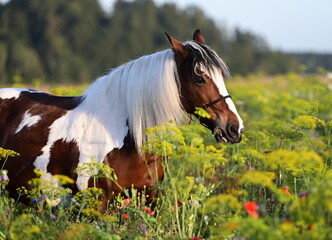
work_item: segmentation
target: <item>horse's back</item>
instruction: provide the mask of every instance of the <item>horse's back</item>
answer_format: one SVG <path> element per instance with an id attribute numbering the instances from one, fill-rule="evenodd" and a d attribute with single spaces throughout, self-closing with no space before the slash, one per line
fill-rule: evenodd
<path id="1" fill-rule="evenodd" d="M 27 111 L 31 105 L 31 101 L 20 95 L 26 90 L 24 89 L 5 88 L 0 90 L 0 116 L 1 114 L 0 123 L 0 147 L 8 147 L 8 144 L 13 145 L 7 142 L 13 137 L 19 133 L 20 128 L 23 128 L 23 123 L 25 122 L 27 126 L 31 126 L 33 122 L 30 121 L 26 118 L 24 122 L 24 115 Z M 35 121 L 38 119 L 35 117 Z"/>
<path id="2" fill-rule="evenodd" d="M 69 110 L 77 106 L 76 98 L 68 97 L 60 97 L 41 92 L 25 89 L 5 88 L 0 90 L 0 146 L 4 147 L 9 144 L 10 139 L 15 139 L 19 138 L 21 142 L 25 140 L 25 136 L 32 140 L 34 133 L 41 137 L 52 123 L 55 120 L 63 115 Z"/>

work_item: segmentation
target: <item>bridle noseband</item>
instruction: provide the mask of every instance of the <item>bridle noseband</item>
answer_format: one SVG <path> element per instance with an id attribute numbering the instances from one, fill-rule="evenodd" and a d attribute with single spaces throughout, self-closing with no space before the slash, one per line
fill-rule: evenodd
<path id="1" fill-rule="evenodd" d="M 200 107 L 203 108 L 205 110 L 210 107 L 216 103 L 226 99 L 227 98 L 233 98 L 229 95 L 228 95 L 221 97 L 203 106 Z"/>

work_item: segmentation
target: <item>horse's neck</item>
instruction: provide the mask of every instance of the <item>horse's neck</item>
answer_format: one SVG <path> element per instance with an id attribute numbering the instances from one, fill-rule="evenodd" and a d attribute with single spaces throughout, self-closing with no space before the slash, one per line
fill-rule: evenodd
<path id="1" fill-rule="evenodd" d="M 92 138 L 94 136 L 101 139 L 104 137 L 108 139 L 113 147 L 122 147 L 124 139 L 128 132 L 128 128 L 127 124 L 128 116 L 127 112 L 124 108 L 125 105 L 123 100 L 118 96 L 120 92 L 113 91 L 111 95 L 106 82 L 105 81 L 105 87 L 103 88 L 99 86 L 93 86 L 90 90 L 89 94 L 84 95 L 84 99 L 81 105 L 77 109 L 73 111 L 72 116 L 73 118 L 78 119 L 78 124 L 81 124 L 88 137 Z M 98 79 L 99 83 L 97 84 L 102 84 L 102 79 Z"/>
<path id="2" fill-rule="evenodd" d="M 119 67 L 106 76 L 100 78 L 85 92 L 82 107 L 97 118 L 102 124 L 107 125 L 107 129 L 120 128 L 129 128 L 131 134 L 138 148 L 145 142 L 145 129 L 172 120 L 179 120 L 181 106 L 176 77 L 174 56 L 171 50 L 165 51 L 142 57 Z M 111 133 L 112 138 L 114 133 Z"/>

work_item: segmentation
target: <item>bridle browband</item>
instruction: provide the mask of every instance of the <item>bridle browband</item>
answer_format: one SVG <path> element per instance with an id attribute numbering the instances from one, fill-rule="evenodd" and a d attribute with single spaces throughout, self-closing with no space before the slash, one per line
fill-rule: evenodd
<path id="1" fill-rule="evenodd" d="M 193 100 L 185 96 L 180 96 L 184 98 L 185 98 L 185 99 L 190 101 L 195 104 L 197 104 L 197 105 L 205 110 L 210 107 L 214 105 L 214 104 L 224 100 L 227 98 L 232 98 L 231 95 L 225 95 L 227 96 L 223 96 L 205 105 L 201 106 L 198 105 L 200 104 L 198 104 Z"/>

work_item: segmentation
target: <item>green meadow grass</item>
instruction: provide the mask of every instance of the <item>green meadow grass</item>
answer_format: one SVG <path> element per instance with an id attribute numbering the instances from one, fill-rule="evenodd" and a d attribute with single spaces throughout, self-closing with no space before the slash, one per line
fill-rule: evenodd
<path id="1" fill-rule="evenodd" d="M 94 187 L 83 191 L 70 198 L 58 203 L 59 198 L 65 199 L 69 190 L 62 188 L 56 188 L 49 182 L 39 179 L 31 180 L 32 190 L 19 189 L 20 196 L 27 195 L 31 200 L 30 206 L 23 205 L 19 201 L 8 197 L 4 187 L 11 180 L 6 178 L 6 171 L 1 168 L 0 179 L 0 239 L 238 239 L 276 240 L 281 239 L 332 239 L 332 195 L 331 148 L 332 80 L 319 76 L 304 76 L 291 74 L 272 77 L 256 74 L 245 77 L 237 76 L 226 83 L 240 114 L 244 118 L 246 130 L 240 144 L 216 144 L 211 133 L 197 123 L 180 126 L 170 123 L 148 129 L 149 142 L 144 145 L 143 149 L 164 156 L 165 179 L 155 187 L 161 193 L 152 206 L 146 203 L 147 194 L 138 192 L 134 189 L 125 189 L 125 196 L 115 198 L 108 206 L 106 210 L 100 211 L 99 197 L 103 194 L 101 190 Z M 82 167 L 90 169 L 94 173 L 93 178 L 107 177 L 116 182 L 116 176 L 110 168 L 101 164 L 91 164 Z M 86 86 L 53 88 L 51 92 L 64 95 L 80 95 Z M 14 152 L 0 148 L 1 165 L 15 156 Z M 53 180 L 64 185 L 72 180 L 62 176 L 55 176 Z M 64 206 L 64 202 L 71 203 Z"/>

